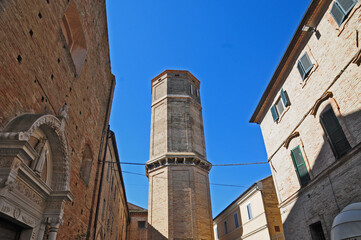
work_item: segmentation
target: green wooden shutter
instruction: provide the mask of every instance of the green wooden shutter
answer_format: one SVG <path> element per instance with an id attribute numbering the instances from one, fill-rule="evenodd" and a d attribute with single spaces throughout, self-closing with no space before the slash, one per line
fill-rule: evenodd
<path id="1" fill-rule="evenodd" d="M 357 0 L 337 0 L 337 2 L 340 7 L 343 11 L 346 16 L 352 9 L 356 4 L 357 2 Z"/>
<path id="2" fill-rule="evenodd" d="M 290 103 L 287 92 L 285 92 L 282 88 L 280 94 L 283 102 L 286 107 L 290 105 Z"/>
<path id="3" fill-rule="evenodd" d="M 272 116 L 274 121 L 276 122 L 279 118 L 275 105 L 274 104 L 271 108 L 271 110 Z"/>
<path id="4" fill-rule="evenodd" d="M 333 17 L 338 25 L 339 26 L 341 25 L 344 20 L 345 16 L 344 12 L 342 10 L 336 2 L 333 3 L 333 4 L 330 12 Z"/>
<path id="5" fill-rule="evenodd" d="M 298 146 L 292 150 L 291 151 L 291 156 L 293 160 L 294 165 L 299 179 L 302 187 L 303 186 L 306 185 L 310 180 L 310 179 L 306 165 L 304 161 L 302 153 L 299 146 Z"/>
<path id="6" fill-rule="evenodd" d="M 331 147 L 336 158 L 343 156 L 351 147 L 344 133 L 332 108 L 330 108 L 330 109 L 322 113 L 320 117 L 320 121 L 325 133 Z"/>

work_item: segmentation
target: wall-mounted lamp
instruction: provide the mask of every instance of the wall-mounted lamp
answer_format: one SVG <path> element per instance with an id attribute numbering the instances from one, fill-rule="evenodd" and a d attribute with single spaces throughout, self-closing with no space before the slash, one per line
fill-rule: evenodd
<path id="1" fill-rule="evenodd" d="M 316 28 L 312 26 L 306 25 L 304 25 L 302 29 L 302 31 L 307 32 L 316 32 Z"/>

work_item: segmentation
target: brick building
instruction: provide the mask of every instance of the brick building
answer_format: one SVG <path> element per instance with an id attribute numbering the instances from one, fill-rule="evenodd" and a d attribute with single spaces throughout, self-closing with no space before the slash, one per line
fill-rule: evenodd
<path id="1" fill-rule="evenodd" d="M 153 240 L 166 239 L 205 239 L 210 240 L 214 239 L 212 228 L 212 217 L 208 174 L 212 165 L 207 161 L 204 136 L 202 110 L 200 98 L 200 82 L 189 71 L 167 70 L 160 74 L 151 81 L 152 90 L 150 159 L 146 164 L 146 169 L 149 180 L 148 224 L 149 238 Z"/>
<path id="2" fill-rule="evenodd" d="M 127 239 L 130 240 L 147 240 L 148 238 L 148 222 L 147 224 L 148 218 L 148 210 L 135 205 L 130 203 L 128 203 L 129 213 L 131 221 L 128 227 Z"/>
<path id="3" fill-rule="evenodd" d="M 256 182 L 213 219 L 214 232 L 216 240 L 238 240 L 242 239 L 249 240 L 284 240 L 282 223 L 278 203 L 276 192 L 273 181 L 272 176 L 271 176 Z"/>
<path id="4" fill-rule="evenodd" d="M 286 239 L 331 239 L 331 230 L 334 219 L 345 207 L 361 201 L 361 92 L 360 65 L 361 57 L 359 32 L 361 28 L 361 2 L 354 0 L 317 1 L 313 0 L 304 16 L 259 103 L 250 121 L 260 124 L 277 193 Z M 349 235 L 341 239 L 355 237 Z"/>
<path id="5" fill-rule="evenodd" d="M 105 169 L 105 153 L 110 151 L 114 163 L 115 146 L 108 142 L 108 124 L 115 82 L 110 70 L 110 66 L 105 1 L 77 0 L 14 0 L 12 1 L 0 1 L 0 94 L 0 233 L 11 239 L 52 239 L 90 239 L 101 231 L 97 239 L 125 239 L 124 232 L 114 235 L 114 230 L 123 227 L 126 220 L 126 201 L 120 173 L 113 176 L 119 191 L 115 196 L 119 201 L 119 214 L 113 217 L 122 219 L 113 228 L 113 236 L 119 237 L 111 237 L 111 230 L 97 221 L 102 209 L 104 195 L 99 200 L 99 191 L 103 165 Z M 111 181 L 103 181 L 102 190 L 110 187 Z M 117 166 L 111 169 L 117 172 Z"/>

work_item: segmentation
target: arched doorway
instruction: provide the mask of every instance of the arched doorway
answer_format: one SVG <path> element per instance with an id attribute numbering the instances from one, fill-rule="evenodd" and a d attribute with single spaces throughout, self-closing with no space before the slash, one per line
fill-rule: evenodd
<path id="1" fill-rule="evenodd" d="M 0 222 L 6 222 L 10 228 L 14 228 L 15 235 L 19 235 L 18 239 L 43 239 L 44 231 L 49 226 L 49 232 L 48 239 L 52 240 L 56 239 L 57 232 L 58 228 L 62 221 L 64 205 L 66 201 L 71 201 L 73 197 L 70 191 L 69 183 L 70 179 L 70 160 L 67 139 L 65 133 L 66 117 L 62 116 L 57 117 L 49 115 L 25 114 L 12 119 L 0 133 Z"/>

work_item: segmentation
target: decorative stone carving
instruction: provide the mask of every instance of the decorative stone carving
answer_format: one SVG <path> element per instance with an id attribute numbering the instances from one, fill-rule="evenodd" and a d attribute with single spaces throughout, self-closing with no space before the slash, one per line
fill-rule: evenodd
<path id="1" fill-rule="evenodd" d="M 325 92 L 315 103 L 311 110 L 310 114 L 314 116 L 316 116 L 317 111 L 322 102 L 328 99 L 329 98 L 333 97 L 333 93 L 329 91 L 327 92 Z"/>
<path id="2" fill-rule="evenodd" d="M 294 138 L 299 136 L 300 135 L 298 131 L 297 131 L 293 133 L 285 140 L 284 147 L 287 149 L 291 140 Z"/>
<path id="3" fill-rule="evenodd" d="M 208 172 L 212 169 L 212 164 L 207 161 L 201 159 L 196 157 L 164 157 L 151 162 L 146 164 L 146 170 L 147 176 L 149 172 L 164 166 L 173 165 L 193 165 L 201 168 L 207 171 Z"/>

